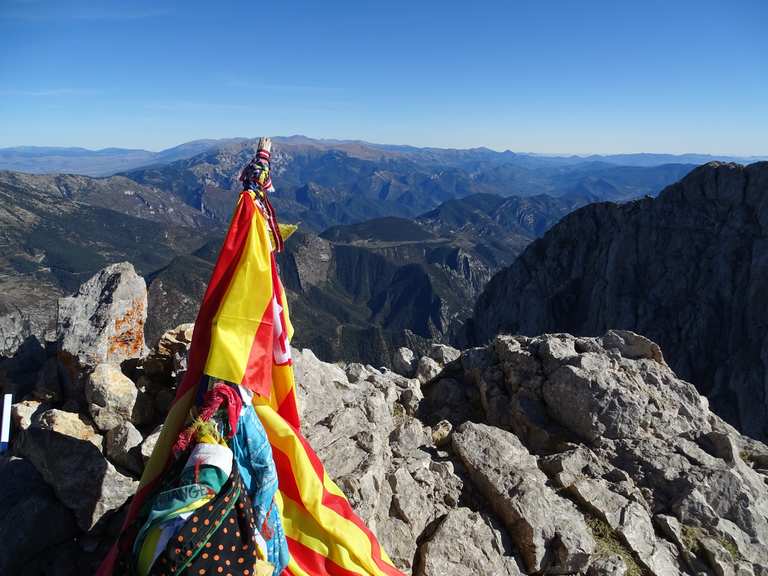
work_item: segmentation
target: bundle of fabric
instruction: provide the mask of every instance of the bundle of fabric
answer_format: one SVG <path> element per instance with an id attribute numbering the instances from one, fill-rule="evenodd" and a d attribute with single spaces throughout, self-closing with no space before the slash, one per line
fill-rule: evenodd
<path id="1" fill-rule="evenodd" d="M 268 195 L 273 191 L 270 175 L 271 141 L 262 138 L 257 155 L 241 173 L 243 189 L 195 324 L 187 371 L 128 512 L 121 536 L 104 561 L 97 574 L 221 574 L 309 576 L 336 575 L 401 576 L 370 530 L 353 511 L 343 493 L 328 476 L 317 456 L 301 433 L 289 344 L 293 331 L 275 258 L 291 228 L 279 225 Z M 238 545 L 245 554 L 232 557 L 217 552 L 237 552 Z M 179 499 L 179 488 L 197 486 Z M 217 512 L 225 520 L 206 530 L 213 522 Z M 227 523 L 249 529 L 236 529 L 234 536 Z"/>

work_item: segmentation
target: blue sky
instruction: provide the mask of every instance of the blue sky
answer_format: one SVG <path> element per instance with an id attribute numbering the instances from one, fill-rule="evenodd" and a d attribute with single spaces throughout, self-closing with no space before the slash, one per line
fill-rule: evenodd
<path id="1" fill-rule="evenodd" d="M 275 2 L 122 0 L 0 0 L 0 146 L 26 145 L 113 146 L 159 149 L 197 138 L 301 134 L 316 137 L 363 139 L 376 142 L 451 147 L 479 146 L 546 153 L 693 152 L 725 154 L 768 154 L 768 1 L 650 0 L 413 1 L 279 1 Z"/>

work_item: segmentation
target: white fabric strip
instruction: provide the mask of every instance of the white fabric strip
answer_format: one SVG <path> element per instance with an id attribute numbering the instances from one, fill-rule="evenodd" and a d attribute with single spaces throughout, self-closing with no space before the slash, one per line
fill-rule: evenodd
<path id="1" fill-rule="evenodd" d="M 194 466 L 198 463 L 202 465 L 214 466 L 224 471 L 227 478 L 231 474 L 233 462 L 233 454 L 231 450 L 225 446 L 216 444 L 198 443 L 193 449 L 185 465 L 185 469 Z"/>

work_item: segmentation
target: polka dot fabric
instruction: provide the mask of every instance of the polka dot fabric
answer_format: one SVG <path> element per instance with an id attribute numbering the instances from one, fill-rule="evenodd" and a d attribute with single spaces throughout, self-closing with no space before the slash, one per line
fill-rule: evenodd
<path id="1" fill-rule="evenodd" d="M 196 510 L 187 520 L 179 533 L 170 541 L 152 566 L 150 576 L 173 576 L 177 575 L 212 576 L 272 576 L 272 566 L 260 559 L 255 538 L 256 528 L 251 501 L 243 488 L 236 466 L 229 479 L 212 503 Z"/>

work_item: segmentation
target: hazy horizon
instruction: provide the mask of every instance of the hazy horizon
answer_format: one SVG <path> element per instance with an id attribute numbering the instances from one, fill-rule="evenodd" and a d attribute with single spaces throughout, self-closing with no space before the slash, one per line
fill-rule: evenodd
<path id="1" fill-rule="evenodd" d="M 270 136 L 275 139 L 300 137 L 315 141 L 347 143 L 353 143 L 357 142 L 377 146 L 399 146 L 419 148 L 428 148 L 448 150 L 488 149 L 498 153 L 511 152 L 515 154 L 550 157 L 574 157 L 640 155 L 701 156 L 751 158 L 761 159 L 768 158 L 768 154 L 751 153 L 747 154 L 741 154 L 726 152 L 719 153 L 701 152 L 695 150 L 684 152 L 669 152 L 661 150 L 654 150 L 607 152 L 602 151 L 572 152 L 554 152 L 523 150 L 500 149 L 482 145 L 462 148 L 443 146 L 420 146 L 405 142 L 374 142 L 358 138 L 330 138 L 300 134 Z M 194 142 L 203 141 L 250 140 L 256 140 L 261 136 L 234 136 L 232 137 L 207 137 L 176 143 L 163 148 L 141 147 L 127 147 L 112 145 L 96 148 L 74 145 L 25 144 L 17 145 L 1 146 L 0 150 L 19 149 L 29 148 L 36 149 L 84 150 L 90 152 L 99 152 L 110 150 L 142 151 L 156 153 Z"/>

